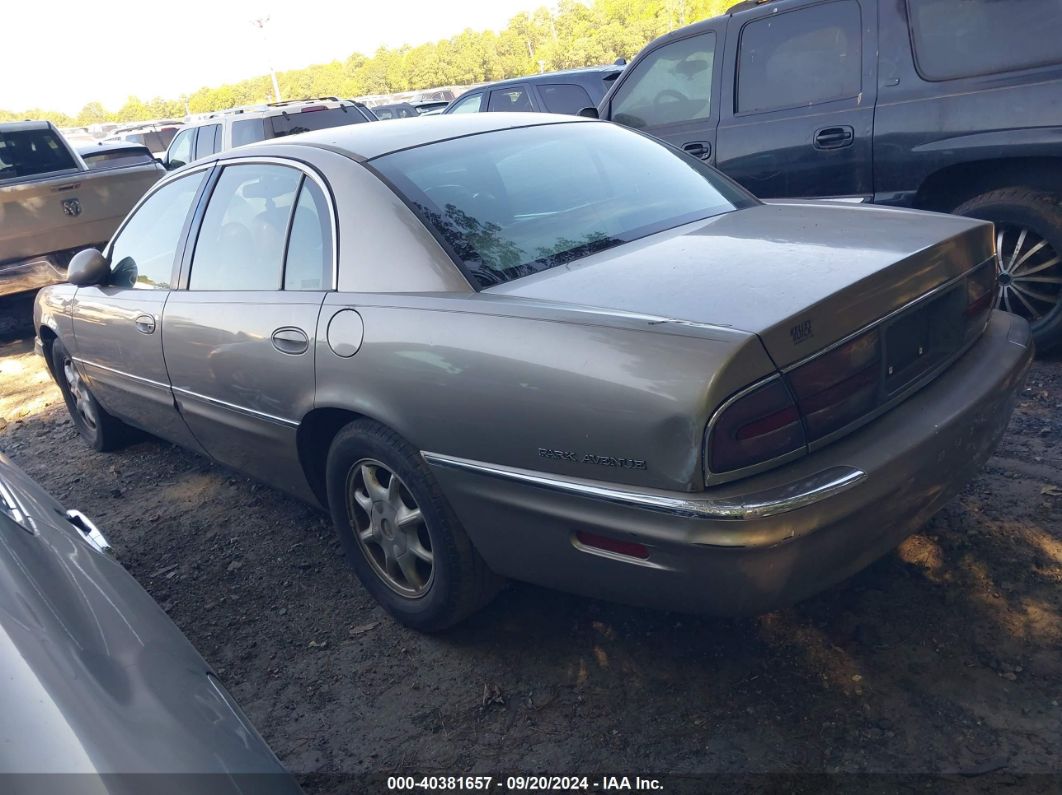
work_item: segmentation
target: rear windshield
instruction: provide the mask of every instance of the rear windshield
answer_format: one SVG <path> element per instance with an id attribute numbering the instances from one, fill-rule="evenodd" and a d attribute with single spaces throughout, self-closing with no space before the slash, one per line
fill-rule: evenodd
<path id="1" fill-rule="evenodd" d="M 16 131 L 0 131 L 0 180 L 16 179 L 31 176 L 74 169 L 78 167 L 70 152 L 60 139 L 57 133 L 49 129 L 35 129 Z"/>
<path id="2" fill-rule="evenodd" d="M 371 162 L 445 244 L 479 287 L 487 287 L 564 264 L 581 257 L 670 228 L 751 205 L 756 200 L 705 165 L 637 133 L 614 125 L 591 122 L 536 126 L 469 136 L 385 155 Z"/>
<path id="3" fill-rule="evenodd" d="M 156 160 L 146 147 L 137 147 L 112 150 L 89 151 L 81 153 L 83 159 L 88 167 L 92 170 L 102 170 L 137 165 L 151 164 Z"/>
<path id="4" fill-rule="evenodd" d="M 336 108 L 284 113 L 274 116 L 269 119 L 273 137 L 281 137 L 294 134 L 352 124 L 365 122 L 366 118 L 357 108 L 350 106 L 343 106 Z"/>
<path id="5" fill-rule="evenodd" d="M 1041 65 L 1062 62 L 1062 5 L 1056 0 L 909 0 L 908 7 L 918 69 L 926 79 L 938 80 L 1009 71 Z"/>

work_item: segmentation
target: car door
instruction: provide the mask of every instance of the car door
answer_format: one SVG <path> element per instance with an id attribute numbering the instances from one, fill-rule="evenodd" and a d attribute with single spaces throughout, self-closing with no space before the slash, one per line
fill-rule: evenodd
<path id="1" fill-rule="evenodd" d="M 102 406 L 113 415 L 170 441 L 197 449 L 197 445 L 175 407 L 164 361 L 160 325 L 164 308 L 176 276 L 178 255 L 189 230 L 191 214 L 207 182 L 209 167 L 203 167 L 163 183 L 147 195 L 120 228 L 105 253 L 111 265 L 111 274 L 106 284 L 78 288 L 72 307 L 76 360 Z"/>
<path id="2" fill-rule="evenodd" d="M 187 245 L 178 289 L 173 292 L 163 315 L 162 334 L 168 371 L 178 406 L 192 431 L 212 458 L 302 496 L 310 495 L 297 455 L 296 433 L 300 420 L 312 409 L 315 391 L 313 348 L 321 303 L 334 284 L 334 214 L 319 175 L 302 165 L 272 158 L 235 161 L 218 169 L 196 226 L 194 245 Z"/>
<path id="3" fill-rule="evenodd" d="M 876 22 L 871 5 L 863 9 L 860 0 L 832 0 L 780 13 L 766 6 L 733 15 L 726 62 L 735 66 L 733 77 L 724 81 L 724 113 L 719 126 L 717 166 L 761 198 L 788 197 L 869 197 L 873 192 L 872 138 L 876 89 Z"/>
<path id="4" fill-rule="evenodd" d="M 668 40 L 640 56 L 620 77 L 621 81 L 606 102 L 603 116 L 617 123 L 646 132 L 707 162 L 714 162 L 714 150 L 719 113 L 719 57 L 722 53 L 726 17 L 696 26 L 688 36 Z"/>

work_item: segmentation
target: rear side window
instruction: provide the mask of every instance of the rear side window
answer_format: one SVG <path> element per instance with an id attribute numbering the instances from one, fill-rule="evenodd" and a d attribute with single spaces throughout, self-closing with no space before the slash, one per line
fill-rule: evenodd
<path id="1" fill-rule="evenodd" d="M 711 110 L 711 94 L 714 63 L 715 33 L 709 32 L 669 44 L 655 50 L 639 62 L 618 90 L 612 102 L 612 121 L 638 129 L 709 118 Z"/>
<path id="2" fill-rule="evenodd" d="M 195 147 L 195 159 L 198 159 L 209 156 L 217 152 L 220 148 L 220 144 L 221 124 L 214 124 L 206 126 L 200 128 Z"/>
<path id="3" fill-rule="evenodd" d="M 488 107 L 488 111 L 495 112 L 532 112 L 533 108 L 525 86 L 507 88 L 491 91 Z"/>
<path id="4" fill-rule="evenodd" d="M 770 16 L 748 23 L 741 32 L 738 59 L 737 112 L 748 112 L 797 107 L 856 96 L 861 89 L 861 18 L 859 4 L 854 0 L 834 2 Z"/>
<path id="5" fill-rule="evenodd" d="M 113 286 L 146 289 L 169 289 L 177 246 L 192 203 L 206 175 L 205 170 L 169 182 L 145 200 L 118 234 L 113 243 L 110 258 L 112 272 L 109 281 Z"/>
<path id="6" fill-rule="evenodd" d="M 329 213 L 324 196 L 319 187 L 311 179 L 304 179 L 292 219 L 284 272 L 284 290 L 321 290 L 331 288 L 331 257 Z"/>
<path id="7" fill-rule="evenodd" d="M 357 123 L 362 123 L 366 121 L 365 117 L 353 106 L 342 106 L 335 108 L 310 109 L 299 112 L 282 113 L 269 118 L 267 122 L 273 137 L 279 137 L 311 131 L 330 128 Z"/>
<path id="8" fill-rule="evenodd" d="M 266 134 L 264 123 L 261 119 L 237 120 L 231 125 L 232 146 L 235 147 L 241 146 L 259 141 L 265 140 Z"/>
<path id="9" fill-rule="evenodd" d="M 225 167 L 215 186 L 201 225 L 191 267 L 189 290 L 280 290 L 281 284 L 285 244 L 289 221 L 301 180 L 300 171 L 282 166 L 249 164 Z"/>
<path id="10" fill-rule="evenodd" d="M 550 84 L 538 86 L 538 90 L 548 112 L 562 114 L 576 114 L 581 110 L 595 105 L 586 90 L 579 85 L 571 84 Z"/>
<path id="11" fill-rule="evenodd" d="M 0 132 L 0 180 L 13 179 L 52 172 L 76 169 L 77 165 L 71 154 L 55 132 L 45 129 Z"/>
<path id="12" fill-rule="evenodd" d="M 1010 71 L 1047 64 L 1062 62 L 1062 7 L 1057 0 L 930 0 L 908 1 L 908 13 L 918 68 L 923 77 L 930 80 L 945 80 L 961 77 Z"/>

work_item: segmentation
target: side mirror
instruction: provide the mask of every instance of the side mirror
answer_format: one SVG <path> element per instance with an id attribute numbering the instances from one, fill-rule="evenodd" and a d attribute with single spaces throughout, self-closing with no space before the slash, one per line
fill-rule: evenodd
<path id="1" fill-rule="evenodd" d="M 600 118 L 597 108 L 593 107 L 586 107 L 578 111 L 577 115 L 581 117 L 596 119 Z"/>
<path id="2" fill-rule="evenodd" d="M 103 283 L 108 277 L 110 273 L 110 267 L 100 251 L 94 248 L 90 248 L 78 252 L 72 259 L 68 267 L 67 276 L 67 281 L 77 286 L 89 286 Z"/>

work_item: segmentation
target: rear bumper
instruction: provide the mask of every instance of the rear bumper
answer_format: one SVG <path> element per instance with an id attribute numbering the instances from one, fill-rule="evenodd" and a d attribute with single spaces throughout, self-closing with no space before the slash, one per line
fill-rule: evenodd
<path id="1" fill-rule="evenodd" d="M 32 291 L 48 285 L 60 283 L 66 280 L 66 270 L 61 268 L 49 255 L 0 265 L 0 297 Z"/>
<path id="2" fill-rule="evenodd" d="M 500 574 L 564 590 L 615 600 L 686 611 L 737 615 L 762 612 L 801 599 L 853 574 L 900 543 L 961 489 L 990 456 L 1005 429 L 1033 353 L 1026 321 L 997 311 L 980 341 L 935 381 L 866 427 L 792 464 L 758 476 L 697 493 L 624 490 L 638 499 L 623 499 L 609 484 L 575 481 L 591 490 L 567 489 L 522 478 L 455 465 L 452 459 L 425 454 L 469 535 L 488 564 Z M 644 561 L 583 548 L 574 538 L 580 530 L 636 541 L 650 548 L 650 557 Z"/>

